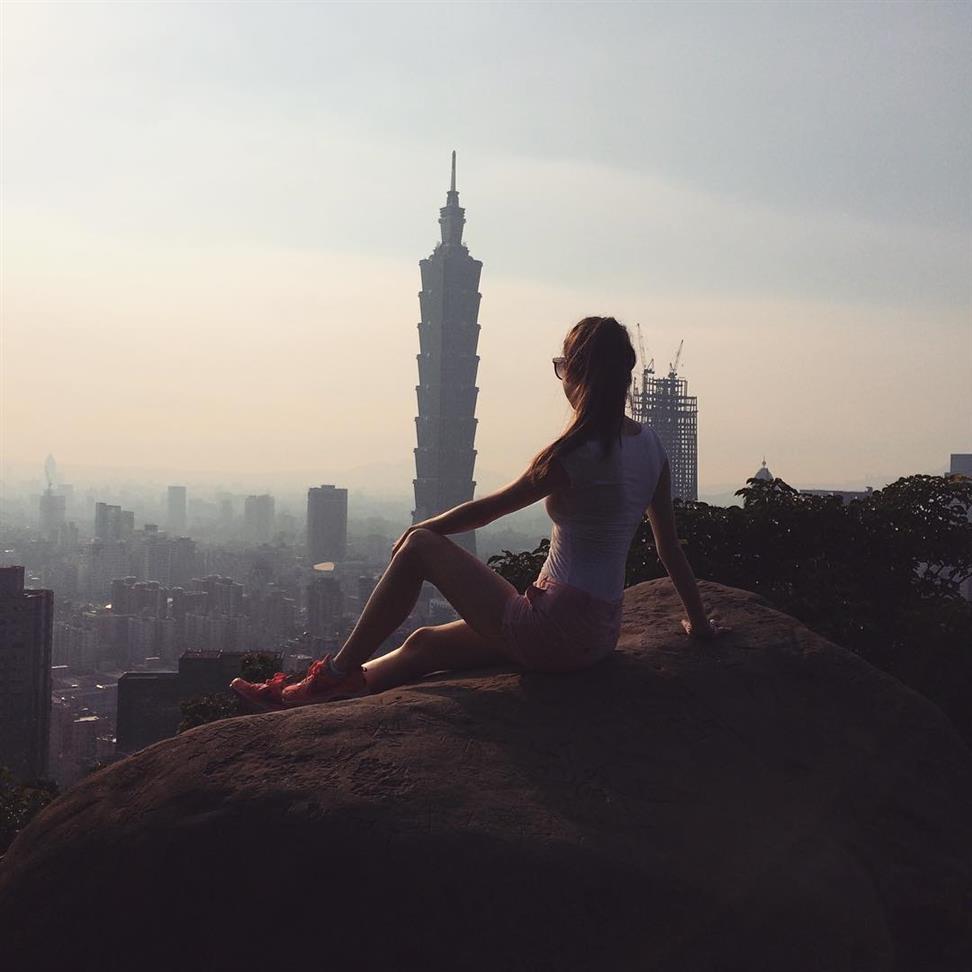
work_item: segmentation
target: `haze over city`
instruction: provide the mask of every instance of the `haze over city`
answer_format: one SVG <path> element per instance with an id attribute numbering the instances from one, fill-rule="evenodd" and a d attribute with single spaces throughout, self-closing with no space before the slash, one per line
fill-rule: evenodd
<path id="1" fill-rule="evenodd" d="M 325 480 L 377 495 L 409 499 L 414 473 L 418 260 L 432 252 L 454 147 L 469 248 L 483 263 L 476 475 L 479 493 L 513 477 L 563 423 L 568 409 L 549 365 L 569 325 L 585 314 L 611 314 L 643 329 L 647 354 L 664 370 L 684 338 L 680 371 L 699 400 L 699 491 L 702 498 L 740 487 L 765 455 L 775 474 L 800 487 L 874 487 L 912 472 L 941 473 L 951 452 L 968 449 L 970 421 L 970 131 L 970 68 L 964 50 L 972 13 L 956 4 L 814 5 L 327 5 L 11 4 L 3 5 L 3 473 L 8 482 L 39 478 L 49 451 L 74 479 L 139 478 L 300 490 Z"/>
<path id="2" fill-rule="evenodd" d="M 832 0 L 543 0 L 128 0 L 0 0 L 0 954 L 3 968 L 100 972 L 138 956 L 139 972 L 290 965 L 410 972 L 837 969 L 972 970 L 972 393 L 972 2 Z"/>

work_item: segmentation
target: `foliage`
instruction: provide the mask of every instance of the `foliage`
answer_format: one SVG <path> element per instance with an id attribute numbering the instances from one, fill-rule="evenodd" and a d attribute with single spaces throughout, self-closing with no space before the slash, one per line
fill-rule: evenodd
<path id="1" fill-rule="evenodd" d="M 199 696 L 184 700 L 179 703 L 183 718 L 177 730 L 177 734 L 211 722 L 246 714 L 238 696 L 227 693 L 216 693 Z M 240 678 L 256 683 L 266 681 L 279 670 L 281 659 L 279 655 L 271 652 L 247 652 L 241 658 Z"/>
<path id="2" fill-rule="evenodd" d="M 488 558 L 487 564 L 515 587 L 520 594 L 524 593 L 529 585 L 536 579 L 549 551 L 549 539 L 543 539 L 534 551 L 515 553 L 504 549 L 501 554 L 494 555 Z"/>
<path id="3" fill-rule="evenodd" d="M 685 554 L 697 577 L 760 593 L 774 606 L 914 687 L 941 706 L 968 740 L 972 738 L 972 717 L 965 702 L 972 691 L 972 607 L 958 592 L 959 584 L 972 574 L 972 481 L 966 477 L 913 475 L 844 505 L 840 497 L 801 494 L 782 480 L 749 479 L 739 492 L 744 506 L 716 507 L 700 502 L 674 501 L 677 529 Z M 637 530 L 626 565 L 626 585 L 665 576 L 647 519 Z M 535 577 L 543 562 L 542 547 L 533 552 L 490 558 L 490 565 L 522 589 Z"/>
<path id="4" fill-rule="evenodd" d="M 15 836 L 37 813 L 51 802 L 59 794 L 58 785 L 52 780 L 18 781 L 6 767 L 0 766 L 0 855 L 4 854 Z"/>
<path id="5" fill-rule="evenodd" d="M 234 717 L 244 713 L 237 698 L 223 693 L 216 693 L 192 698 L 184 700 L 179 703 L 183 718 L 177 730 L 177 734 L 211 722 Z"/>
<path id="6" fill-rule="evenodd" d="M 249 682 L 260 683 L 268 680 L 278 671 L 282 660 L 279 655 L 268 652 L 246 652 L 241 659 L 241 666 L 240 677 Z"/>

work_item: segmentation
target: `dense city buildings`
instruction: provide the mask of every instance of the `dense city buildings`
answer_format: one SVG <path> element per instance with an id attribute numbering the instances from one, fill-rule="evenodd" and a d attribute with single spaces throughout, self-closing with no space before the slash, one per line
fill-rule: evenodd
<path id="1" fill-rule="evenodd" d="M 377 585 L 378 579 L 377 577 L 363 575 L 358 577 L 356 584 L 356 590 L 359 614 L 363 610 Z"/>
<path id="2" fill-rule="evenodd" d="M 174 536 L 183 536 L 187 530 L 187 490 L 186 486 L 172 485 L 167 490 L 166 530 Z"/>
<path id="3" fill-rule="evenodd" d="M 134 512 L 130 510 L 124 510 L 118 505 L 113 505 L 101 502 L 95 504 L 94 539 L 109 542 L 124 540 L 134 532 Z"/>
<path id="4" fill-rule="evenodd" d="M 345 560 L 347 555 L 348 491 L 342 488 L 337 488 L 333 485 L 323 485 L 308 489 L 307 516 L 307 543 L 308 557 L 311 564 L 322 562 L 337 562 Z"/>
<path id="5" fill-rule="evenodd" d="M 307 617 L 307 629 L 312 638 L 329 642 L 339 638 L 344 628 L 344 595 L 339 581 L 336 577 L 326 574 L 312 579 L 306 589 Z"/>
<path id="6" fill-rule="evenodd" d="M 198 571 L 197 542 L 188 537 L 171 537 L 159 530 L 156 524 L 148 523 L 137 530 L 132 530 L 120 539 L 94 539 L 86 546 L 80 559 L 81 573 L 81 586 L 85 594 L 94 600 L 101 600 L 108 597 L 112 581 L 120 577 L 133 576 L 140 580 L 156 581 L 165 586 L 186 585 Z M 103 510 L 107 510 L 109 518 L 113 508 L 99 503 L 99 513 L 104 518 Z M 108 532 L 110 536 L 117 535 L 109 525 Z"/>
<path id="7" fill-rule="evenodd" d="M 176 734 L 182 718 L 180 703 L 202 696 L 223 693 L 232 679 L 241 674 L 242 653 L 218 651 L 192 651 L 181 654 L 177 671 L 159 672 L 131 672 L 123 674 L 118 683 L 117 720 L 117 754 L 124 755 Z M 275 655 L 278 667 L 282 664 L 280 656 Z"/>
<path id="8" fill-rule="evenodd" d="M 235 521 L 235 514 L 233 501 L 232 497 L 221 493 L 217 498 L 218 516 L 218 527 L 224 536 L 232 534 Z"/>
<path id="9" fill-rule="evenodd" d="M 271 539 L 273 527 L 275 503 L 273 496 L 267 494 L 247 496 L 244 502 L 244 535 L 248 541 L 256 543 L 266 543 Z"/>
<path id="10" fill-rule="evenodd" d="M 453 151 L 451 186 L 439 219 L 441 239 L 430 257 L 420 261 L 421 277 L 418 369 L 419 383 L 416 389 L 418 402 L 416 463 L 414 523 L 472 499 L 474 490 L 475 440 L 478 356 L 476 352 L 480 327 L 478 317 L 481 295 L 478 290 L 483 263 L 472 258 L 462 239 L 466 211 L 459 204 L 456 183 L 456 157 Z M 452 539 L 475 554 L 475 532 L 455 535 Z"/>
<path id="11" fill-rule="evenodd" d="M 57 539 L 66 521 L 66 497 L 55 491 L 52 487 L 48 486 L 44 493 L 39 496 L 39 531 L 43 539 Z"/>
<path id="12" fill-rule="evenodd" d="M 100 599 L 106 596 L 112 580 L 117 577 L 127 575 L 131 572 L 129 550 L 126 544 L 121 540 L 109 541 L 93 539 L 86 549 L 82 561 L 83 588 L 87 596 L 93 599 Z"/>
<path id="13" fill-rule="evenodd" d="M 132 692 L 146 702 L 131 739 L 150 741 L 174 733 L 181 718 L 177 703 L 193 696 L 193 684 L 177 678 L 185 656 L 241 655 L 253 651 L 276 653 L 284 670 L 303 673 L 314 658 L 341 647 L 388 561 L 391 544 L 409 518 L 404 502 L 392 514 L 384 504 L 361 503 L 357 534 L 349 527 L 347 490 L 329 485 L 295 491 L 277 500 L 218 490 L 193 496 L 193 538 L 160 528 L 159 523 L 178 525 L 182 497 L 162 484 L 84 485 L 71 496 L 63 484 L 50 484 L 42 531 L 41 499 L 32 483 L 15 523 L 4 523 L 3 563 L 24 563 L 24 587 L 55 590 L 49 665 L 51 689 L 46 773 L 63 787 L 72 785 L 93 769 L 118 757 L 115 750 L 120 678 L 131 675 L 125 701 L 129 730 L 132 724 Z M 444 616 L 425 591 L 417 607 L 378 651 L 394 650 L 417 628 Z M 303 542 L 304 520 L 290 511 L 307 500 L 309 545 Z M 213 693 L 225 692 L 229 679 L 211 682 Z M 77 514 L 86 530 L 61 516 Z"/>
<path id="14" fill-rule="evenodd" d="M 956 453 L 950 454 L 950 475 L 961 475 L 972 478 L 972 453 L 966 454 Z"/>
<path id="15" fill-rule="evenodd" d="M 0 567 L 0 763 L 21 778 L 38 778 L 46 775 L 48 767 L 48 745 L 51 704 L 51 671 L 54 604 L 53 592 L 46 590 L 24 589 L 24 566 Z"/>
<path id="16" fill-rule="evenodd" d="M 115 732 L 117 693 L 117 682 L 113 679 L 95 675 L 74 675 L 66 671 L 64 666 L 53 666 L 52 671 L 52 695 L 48 776 L 53 779 L 63 788 L 71 785 L 92 769 L 113 761 L 115 757 Z"/>
<path id="17" fill-rule="evenodd" d="M 116 631 L 114 660 L 118 668 L 125 669 L 153 664 L 174 663 L 178 652 L 178 628 L 173 618 L 168 615 L 169 592 L 159 581 L 139 581 L 134 577 L 112 580 L 110 614 L 97 616 L 95 623 L 99 620 L 109 635 L 100 639 L 102 650 L 98 653 L 104 658 L 104 648 L 110 641 L 111 632 Z"/>
<path id="18" fill-rule="evenodd" d="M 137 575 L 142 579 L 155 581 L 170 586 L 185 586 L 196 573 L 196 542 L 188 537 L 172 537 L 160 532 L 154 524 L 146 524 L 138 538 L 138 543 L 133 546 L 134 563 Z"/>
<path id="19" fill-rule="evenodd" d="M 169 570 L 167 578 L 159 578 L 172 586 L 185 586 L 191 579 L 197 571 L 196 542 L 189 537 L 181 536 L 169 540 Z"/>

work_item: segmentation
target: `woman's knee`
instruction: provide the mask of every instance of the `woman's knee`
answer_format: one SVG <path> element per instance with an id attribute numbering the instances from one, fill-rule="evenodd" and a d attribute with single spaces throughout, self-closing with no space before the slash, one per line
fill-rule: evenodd
<path id="1" fill-rule="evenodd" d="M 410 668 L 418 674 L 425 674 L 421 670 L 429 660 L 429 653 L 434 641 L 433 627 L 420 627 L 411 633 L 402 645 L 400 649 Z"/>
<path id="2" fill-rule="evenodd" d="M 409 634 L 402 646 L 418 646 L 428 642 L 434 631 L 433 626 L 423 626 L 415 629 Z"/>
<path id="3" fill-rule="evenodd" d="M 427 626 L 415 629 L 407 638 L 400 648 L 410 656 L 418 656 L 430 647 L 433 639 L 433 628 Z"/>
<path id="4" fill-rule="evenodd" d="M 407 551 L 413 554 L 428 549 L 437 543 L 441 542 L 443 538 L 438 534 L 426 528 L 417 528 L 409 533 L 402 546 L 402 550 Z"/>

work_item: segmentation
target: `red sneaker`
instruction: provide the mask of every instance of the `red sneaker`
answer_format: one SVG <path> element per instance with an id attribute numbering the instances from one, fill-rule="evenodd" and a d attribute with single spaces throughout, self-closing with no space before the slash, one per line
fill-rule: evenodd
<path id="1" fill-rule="evenodd" d="M 262 683 L 251 683 L 239 677 L 233 679 L 229 687 L 247 703 L 258 710 L 265 711 L 283 708 L 282 695 L 288 675 L 282 672 L 278 672 L 267 681 Z"/>
<path id="2" fill-rule="evenodd" d="M 357 697 L 367 693 L 364 670 L 361 666 L 341 676 L 335 676 L 329 671 L 328 663 L 333 656 L 329 654 L 322 659 L 316 660 L 311 664 L 305 677 L 301 682 L 285 687 L 282 693 L 283 705 L 287 708 L 310 704 Z"/>

